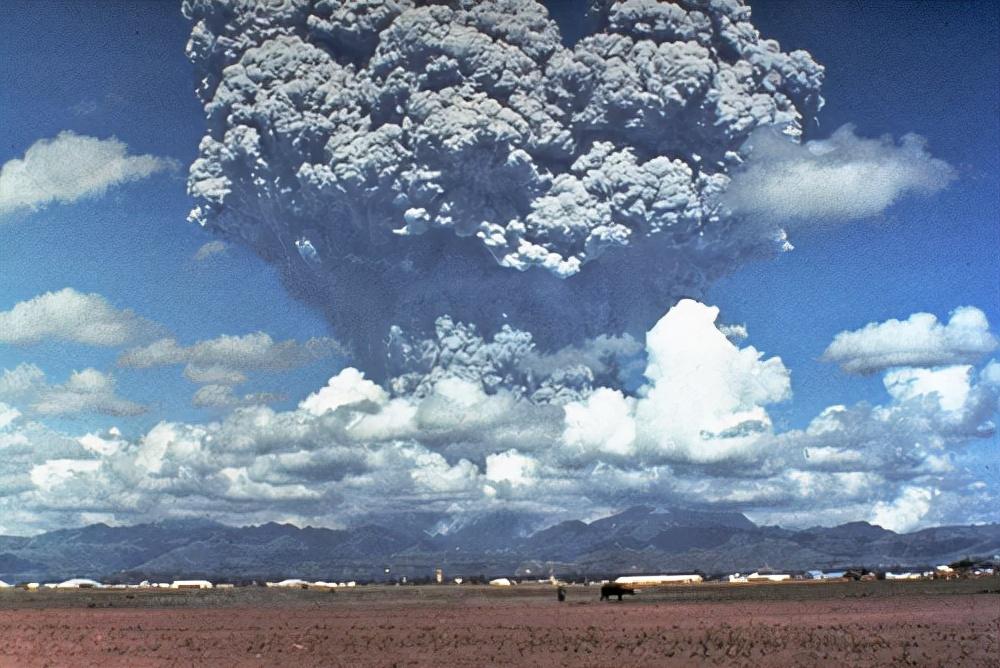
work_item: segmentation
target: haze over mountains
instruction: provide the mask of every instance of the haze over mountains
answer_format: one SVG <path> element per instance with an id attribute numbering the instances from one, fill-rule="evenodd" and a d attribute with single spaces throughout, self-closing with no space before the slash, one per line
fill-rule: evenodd
<path id="1" fill-rule="evenodd" d="M 442 534 L 425 531 L 427 518 L 414 516 L 410 521 L 337 530 L 270 523 L 258 526 L 233 527 L 202 520 L 169 521 L 125 527 L 96 524 L 77 529 L 64 529 L 29 537 L 0 536 L 0 579 L 10 582 L 54 580 L 82 575 L 109 580 L 163 579 L 197 575 L 223 580 L 244 580 L 285 577 L 361 580 L 428 577 L 440 566 L 448 577 L 511 574 L 544 577 L 550 574 L 610 575 L 634 572 L 700 571 L 708 574 L 759 569 L 834 569 L 858 566 L 876 568 L 929 566 L 968 557 L 992 557 L 1000 553 L 1000 524 L 939 527 L 902 535 L 862 521 L 833 527 L 793 530 L 756 525 L 740 513 L 711 512 L 638 506 L 593 522 L 567 521 L 533 532 L 537 518 L 510 512 L 496 512 Z"/>

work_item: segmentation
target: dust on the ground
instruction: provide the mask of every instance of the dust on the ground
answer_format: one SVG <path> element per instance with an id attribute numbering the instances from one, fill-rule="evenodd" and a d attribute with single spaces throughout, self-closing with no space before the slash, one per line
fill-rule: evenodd
<path id="1" fill-rule="evenodd" d="M 3 592 L 0 596 L 0 666 L 348 666 L 472 666 L 495 665 L 568 666 L 686 666 L 694 664 L 749 666 L 805 666 L 826 665 L 997 666 L 1000 650 L 1000 580 L 892 584 L 887 582 L 753 586 L 697 585 L 647 591 L 623 603 L 598 601 L 599 587 L 569 586 L 566 603 L 557 602 L 555 587 L 522 586 L 505 589 L 461 586 L 373 587 L 331 591 L 279 591 L 257 588 L 204 592 L 149 592 L 133 590 L 74 592 Z"/>

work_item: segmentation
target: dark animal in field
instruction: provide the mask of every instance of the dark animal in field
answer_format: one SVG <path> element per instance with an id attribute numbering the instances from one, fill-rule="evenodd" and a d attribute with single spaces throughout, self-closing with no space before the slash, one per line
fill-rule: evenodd
<path id="1" fill-rule="evenodd" d="M 600 600 L 609 600 L 613 596 L 617 596 L 619 601 L 623 600 L 623 595 L 635 595 L 635 590 L 618 584 L 608 583 L 601 586 L 601 595 Z"/>
<path id="2" fill-rule="evenodd" d="M 566 590 L 560 586 L 557 590 L 557 598 L 559 602 L 564 602 L 566 598 Z"/>

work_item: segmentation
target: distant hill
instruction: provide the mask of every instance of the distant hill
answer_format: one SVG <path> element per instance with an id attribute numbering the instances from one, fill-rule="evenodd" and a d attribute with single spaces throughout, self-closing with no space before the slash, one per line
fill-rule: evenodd
<path id="1" fill-rule="evenodd" d="M 0 536 L 0 579 L 10 582 L 88 577 L 110 580 L 167 579 L 198 576 L 234 580 L 298 577 L 331 580 L 380 580 L 388 577 L 428 578 L 438 566 L 450 576 L 575 574 L 595 576 L 645 572 L 698 571 L 715 574 L 768 567 L 783 570 L 834 569 L 858 566 L 877 568 L 933 566 L 969 556 L 987 558 L 1000 553 L 1000 525 L 938 527 L 902 535 L 865 522 L 797 530 L 758 526 L 741 514 L 638 506 L 592 522 L 568 521 L 536 530 L 540 518 L 508 512 L 493 513 L 460 523 L 434 533 L 407 523 L 389 526 L 375 524 L 338 530 L 271 523 L 258 526 L 233 527 L 207 521 L 180 520 L 121 527 L 97 524 L 75 529 L 64 529 L 30 537 Z"/>

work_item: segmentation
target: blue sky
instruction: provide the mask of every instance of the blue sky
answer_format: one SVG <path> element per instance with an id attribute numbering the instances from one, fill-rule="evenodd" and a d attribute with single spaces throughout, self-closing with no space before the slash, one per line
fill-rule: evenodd
<path id="1" fill-rule="evenodd" d="M 926 137 L 932 153 L 959 169 L 959 180 L 936 197 L 904 200 L 876 219 L 792 236 L 796 251 L 743 269 L 716 285 L 711 298 L 733 320 L 746 322 L 755 342 L 762 350 L 779 352 L 794 370 L 796 399 L 788 414 L 794 424 L 816 413 L 822 404 L 877 399 L 882 390 L 879 378 L 851 378 L 815 361 L 834 332 L 923 310 L 943 316 L 959 305 L 975 305 L 986 312 L 991 323 L 1000 319 L 1000 284 L 997 272 L 1000 249 L 998 217 L 1000 153 L 1000 65 L 994 56 L 998 51 L 997 10 L 975 2 L 879 2 L 865 3 L 832 1 L 816 3 L 754 3 L 755 25 L 786 47 L 807 49 L 826 66 L 825 104 L 813 133 L 821 136 L 846 123 L 854 124 L 861 136 L 916 134 Z"/>
<path id="2" fill-rule="evenodd" d="M 796 250 L 745 264 L 712 285 L 703 301 L 720 307 L 722 322 L 746 324 L 750 344 L 770 356 L 779 355 L 791 373 L 791 399 L 767 407 L 776 430 L 801 429 L 830 404 L 886 403 L 882 376 L 850 375 L 819 359 L 837 333 L 926 310 L 944 320 L 957 306 L 977 306 L 995 328 L 1000 319 L 998 272 L 1000 189 L 1000 52 L 997 7 L 981 2 L 753 2 L 754 23 L 764 36 L 779 39 L 783 50 L 806 49 L 827 68 L 823 91 L 826 103 L 805 138 L 823 138 L 846 123 L 861 137 L 922 135 L 931 155 L 950 164 L 958 176 L 945 190 L 926 196 L 905 197 L 879 214 L 864 219 L 791 227 L 789 237 Z M 197 250 L 216 237 L 185 220 L 193 204 L 184 183 L 205 129 L 204 113 L 194 93 L 196 76 L 183 51 L 192 27 L 174 2 L 102 3 L 12 1 L 0 4 L 0 165 L 21 157 L 36 142 L 65 132 L 125 142 L 130 155 L 150 155 L 175 161 L 178 168 L 111 188 L 104 195 L 14 212 L 0 220 L 0 312 L 45 292 L 68 288 L 102 295 L 117 309 L 129 309 L 165 327 L 180 344 L 261 331 L 280 341 L 339 336 L 318 309 L 288 293 L 278 270 L 238 243 L 205 261 L 194 260 Z M 33 345 L 0 345 L 0 370 L 28 362 L 40 366 L 53 384 L 85 366 L 115 374 L 118 394 L 150 408 L 141 415 L 68 414 L 44 420 L 51 428 L 75 434 L 117 426 L 136 439 L 163 420 L 194 423 L 217 419 L 227 410 L 193 407 L 190 398 L 199 387 L 183 377 L 180 365 L 140 369 L 117 366 L 122 347 L 98 347 L 52 340 Z M 282 393 L 274 408 L 291 409 L 349 362 L 335 354 L 291 370 L 253 372 L 237 393 Z M 976 439 L 968 466 L 997 466 L 997 439 Z M 579 8 L 571 3 L 551 3 L 557 19 Z"/>
<path id="3" fill-rule="evenodd" d="M 5 148 L 0 163 L 19 156 L 38 139 L 52 137 L 65 129 L 101 138 L 116 136 L 133 152 L 175 158 L 182 168 L 116 190 L 103 197 L 22 215 L 4 228 L 0 264 L 5 270 L 0 291 L 4 308 L 44 292 L 68 287 L 104 295 L 120 308 L 130 308 L 169 327 L 183 344 L 223 334 L 242 334 L 263 330 L 280 340 L 328 335 L 328 326 L 317 312 L 288 297 L 273 269 L 237 246 L 208 262 L 193 262 L 197 249 L 214 237 L 185 220 L 191 204 L 185 192 L 185 166 L 194 159 L 204 123 L 193 92 L 194 76 L 183 52 L 190 28 L 174 2 L 106 3 L 98 11 L 78 3 L 7 3 L 1 10 L 5 27 L 0 55 L 5 63 L 1 106 Z M 127 420 L 95 415 L 74 417 L 77 429 L 118 425 L 142 431 L 163 418 L 190 419 L 212 415 L 192 408 L 189 399 L 195 388 L 174 368 L 117 371 L 121 392 L 157 409 Z M 21 362 L 37 362 L 55 379 L 85 366 L 112 369 L 119 351 L 54 343 L 26 349 L 0 348 L 0 366 L 12 367 Z M 332 369 L 313 367 L 260 379 L 262 389 L 289 394 L 291 403 L 326 381 Z M 245 391 L 259 391 L 252 380 Z"/>

